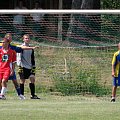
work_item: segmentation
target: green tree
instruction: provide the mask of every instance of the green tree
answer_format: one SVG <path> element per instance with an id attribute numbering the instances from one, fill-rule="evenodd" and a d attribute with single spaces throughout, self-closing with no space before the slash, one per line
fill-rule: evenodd
<path id="1" fill-rule="evenodd" d="M 70 22 L 67 34 L 67 36 L 66 40 L 69 41 L 68 44 L 71 45 L 69 42 L 74 43 L 85 45 L 90 45 L 89 42 L 91 40 L 98 39 L 96 40 L 101 40 L 101 38 L 97 36 L 96 32 L 100 33 L 101 29 L 101 28 L 100 24 L 101 25 L 100 21 L 101 21 L 100 15 L 91 15 L 90 16 L 87 14 L 71 14 Z M 73 0 L 72 3 L 72 9 L 100 9 L 100 0 Z M 97 31 L 95 32 L 90 32 L 92 31 Z M 93 20 L 92 20 L 92 16 L 93 16 Z M 94 21 L 95 18 L 96 21 Z M 76 34 L 77 36 L 77 37 L 75 36 Z M 89 31 L 87 30 L 90 29 Z M 76 24 L 77 22 L 77 26 Z"/>
<path id="2" fill-rule="evenodd" d="M 101 0 L 101 9 L 120 9 L 120 0 Z"/>

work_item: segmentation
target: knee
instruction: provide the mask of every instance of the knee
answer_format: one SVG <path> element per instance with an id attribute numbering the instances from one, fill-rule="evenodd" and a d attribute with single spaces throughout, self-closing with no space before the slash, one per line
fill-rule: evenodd
<path id="1" fill-rule="evenodd" d="M 35 82 L 35 80 L 31 80 L 30 83 L 34 84 Z"/>
<path id="2" fill-rule="evenodd" d="M 6 80 L 2 80 L 2 85 L 5 86 L 6 86 L 7 81 Z"/>
<path id="3" fill-rule="evenodd" d="M 25 82 L 25 80 L 20 80 L 20 84 L 24 84 Z"/>
<path id="4" fill-rule="evenodd" d="M 13 85 L 14 83 L 15 88 L 19 87 L 19 85 L 17 81 L 18 80 L 13 80 Z"/>

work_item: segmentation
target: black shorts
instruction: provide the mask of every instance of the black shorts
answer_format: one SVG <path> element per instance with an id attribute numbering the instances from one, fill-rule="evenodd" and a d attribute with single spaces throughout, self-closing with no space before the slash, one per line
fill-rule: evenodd
<path id="1" fill-rule="evenodd" d="M 30 76 L 33 75 L 35 76 L 35 73 L 32 72 L 32 69 L 28 69 L 23 67 L 19 67 L 18 73 L 20 77 L 20 79 L 29 79 Z"/>

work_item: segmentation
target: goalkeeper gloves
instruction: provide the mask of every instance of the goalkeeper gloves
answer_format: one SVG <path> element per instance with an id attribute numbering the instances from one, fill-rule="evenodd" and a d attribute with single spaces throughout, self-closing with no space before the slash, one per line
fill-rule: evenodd
<path id="1" fill-rule="evenodd" d="M 33 74 L 35 74 L 36 67 L 32 67 L 31 72 Z"/>

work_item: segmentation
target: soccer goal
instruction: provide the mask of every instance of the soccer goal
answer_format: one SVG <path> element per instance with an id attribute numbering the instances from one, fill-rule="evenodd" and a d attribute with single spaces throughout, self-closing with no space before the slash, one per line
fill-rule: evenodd
<path id="1" fill-rule="evenodd" d="M 22 42 L 21 39 L 23 34 L 30 34 L 32 44 L 40 46 L 40 48 L 35 51 L 36 59 L 36 63 L 37 71 L 36 69 L 37 92 L 50 92 L 55 94 L 64 95 L 73 95 L 106 97 L 110 97 L 111 93 L 112 82 L 111 71 L 111 62 L 113 54 L 117 49 L 117 44 L 119 43 L 120 31 L 120 11 L 116 10 L 55 10 L 4 10 L 0 12 L 0 32 L 1 38 L 8 32 L 12 33 L 14 42 Z"/>

